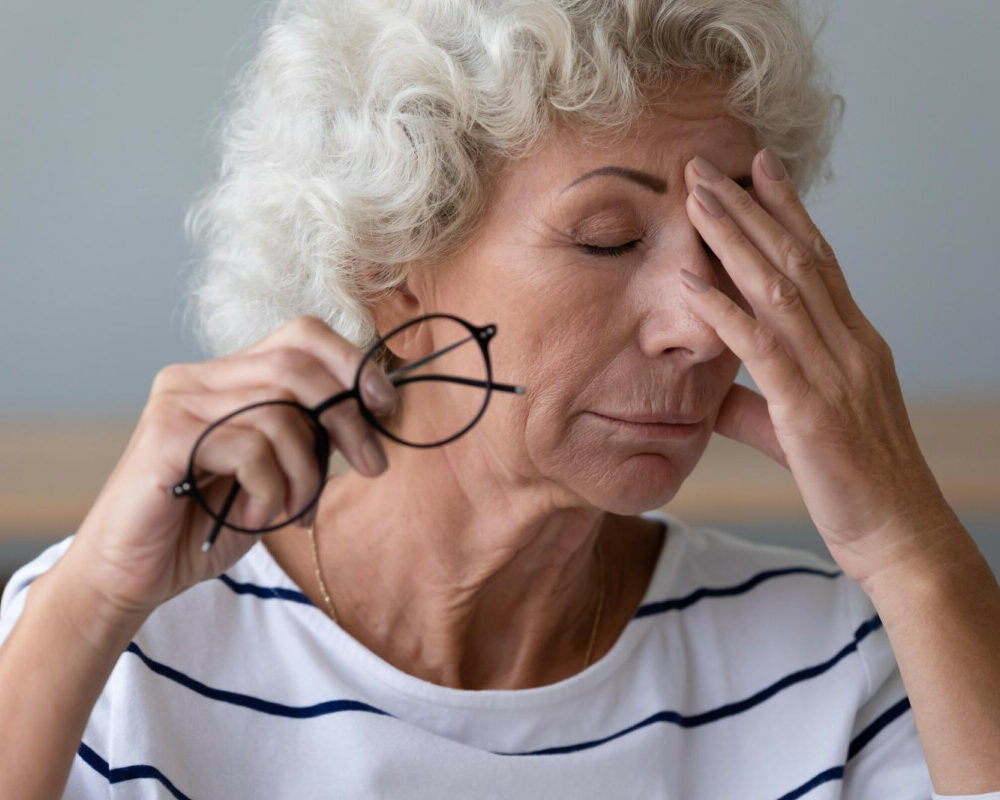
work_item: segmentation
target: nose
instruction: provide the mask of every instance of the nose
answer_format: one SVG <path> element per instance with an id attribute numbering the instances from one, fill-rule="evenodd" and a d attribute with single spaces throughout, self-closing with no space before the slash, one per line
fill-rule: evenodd
<path id="1" fill-rule="evenodd" d="M 641 352 L 651 358 L 668 356 L 686 365 L 712 360 L 726 351 L 727 346 L 711 326 L 695 313 L 685 300 L 680 279 L 680 268 L 687 269 L 717 288 L 720 284 L 716 270 L 721 269 L 694 227 L 689 224 L 658 245 L 658 252 L 651 253 L 635 275 L 636 301 L 640 310 L 638 332 L 638 341 Z"/>

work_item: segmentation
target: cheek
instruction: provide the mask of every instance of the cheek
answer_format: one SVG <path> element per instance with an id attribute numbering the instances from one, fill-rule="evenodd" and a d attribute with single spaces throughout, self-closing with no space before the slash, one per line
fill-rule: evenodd
<path id="1" fill-rule="evenodd" d="M 565 327 L 555 325 L 547 335 L 518 337 L 504 349 L 498 348 L 494 371 L 497 379 L 523 384 L 527 390 L 526 396 L 506 400 L 504 414 L 497 417 L 497 444 L 504 447 L 522 448 L 536 468 L 546 472 L 552 461 L 566 456 L 566 438 L 571 433 L 579 399 L 595 376 L 600 373 L 603 360 L 599 341 L 582 341 L 580 336 L 572 333 L 576 325 Z"/>

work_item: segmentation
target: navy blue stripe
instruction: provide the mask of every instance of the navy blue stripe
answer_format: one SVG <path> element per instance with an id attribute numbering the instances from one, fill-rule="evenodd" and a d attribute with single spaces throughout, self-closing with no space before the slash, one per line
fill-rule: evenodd
<path id="1" fill-rule="evenodd" d="M 755 575 L 735 586 L 714 588 L 700 588 L 681 598 L 651 602 L 639 607 L 633 617 L 635 619 L 675 610 L 682 610 L 707 597 L 728 597 L 745 593 L 762 583 L 775 578 L 797 574 L 807 574 L 832 579 L 842 575 L 842 571 L 828 571 L 807 567 L 792 567 L 783 569 L 769 570 Z M 307 596 L 299 591 L 278 587 L 265 587 L 250 583 L 236 582 L 225 573 L 217 577 L 235 593 L 249 595 L 264 599 L 283 599 L 307 605 L 313 605 Z"/>
<path id="2" fill-rule="evenodd" d="M 781 796 L 778 800 L 795 800 L 803 796 L 815 788 L 824 783 L 843 779 L 844 767 L 841 766 L 828 769 L 820 773 L 799 787 L 786 794 Z"/>
<path id="3" fill-rule="evenodd" d="M 882 730 L 910 708 L 910 700 L 906 696 L 884 712 L 856 736 L 849 745 L 847 760 L 851 760 Z M 777 800 L 795 800 L 825 782 L 842 779 L 846 768 L 841 766 L 827 769 L 792 791 L 782 796 Z"/>
<path id="4" fill-rule="evenodd" d="M 313 605 L 307 596 L 299 591 L 278 587 L 265 587 L 250 583 L 243 583 L 237 582 L 224 573 L 217 578 L 237 594 L 248 594 L 265 599 L 280 599 L 292 601 L 308 605 Z"/>
<path id="5" fill-rule="evenodd" d="M 884 728 L 911 708 L 908 696 L 904 698 L 885 711 L 862 731 L 851 741 L 848 752 L 848 762 L 861 750 Z"/>
<path id="6" fill-rule="evenodd" d="M 363 711 L 381 715 L 392 716 L 386 712 L 364 703 L 351 700 L 339 700 L 327 701 L 308 706 L 291 706 L 262 699 L 248 695 L 210 687 L 173 668 L 156 661 L 145 654 L 133 641 L 126 649 L 140 658 L 146 666 L 154 672 L 210 699 L 233 704 L 264 713 L 289 718 L 311 718 L 344 711 Z"/>
<path id="7" fill-rule="evenodd" d="M 767 700 L 786 688 L 813 678 L 826 672 L 848 655 L 856 651 L 859 643 L 872 632 L 881 627 L 881 619 L 876 615 L 856 629 L 852 641 L 846 645 L 832 658 L 822 663 L 790 674 L 744 700 L 724 705 L 712 710 L 693 715 L 685 715 L 675 711 L 661 711 L 623 730 L 600 739 L 574 744 L 532 751 L 496 753 L 500 755 L 545 755 L 562 754 L 581 751 L 601 745 L 653 724 L 662 722 L 674 724 L 683 728 L 692 728 L 707 724 L 742 713 Z"/>
<path id="8" fill-rule="evenodd" d="M 135 765 L 111 769 L 108 762 L 85 744 L 81 743 L 78 753 L 82 760 L 90 766 L 112 784 L 138 779 L 151 778 L 159 781 L 178 800 L 191 800 L 188 796 L 184 794 L 157 768 L 149 765 Z"/>
<path id="9" fill-rule="evenodd" d="M 763 582 L 779 577 L 796 574 L 810 574 L 832 579 L 841 575 L 842 571 L 827 571 L 806 567 L 793 567 L 762 572 L 735 586 L 716 588 L 700 588 L 681 598 L 651 602 L 642 606 L 635 612 L 634 619 L 675 610 L 682 610 L 707 597 L 725 597 L 738 595 L 746 592 Z"/>

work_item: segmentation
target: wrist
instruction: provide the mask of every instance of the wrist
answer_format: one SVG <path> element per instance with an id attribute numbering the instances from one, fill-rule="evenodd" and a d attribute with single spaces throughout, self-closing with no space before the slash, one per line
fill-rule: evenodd
<path id="1" fill-rule="evenodd" d="M 67 628 L 85 641 L 94 649 L 103 651 L 111 648 L 120 653 L 145 621 L 150 612 L 123 608 L 112 602 L 88 580 L 85 565 L 77 564 L 77 556 L 72 545 L 59 561 L 34 581 L 28 603 L 46 607 L 67 623 Z"/>
<path id="2" fill-rule="evenodd" d="M 897 618 L 911 618 L 923 608 L 947 601 L 947 598 L 974 591 L 983 586 L 996 587 L 996 581 L 988 564 L 969 533 L 956 520 L 953 524 L 933 529 L 922 541 L 912 538 L 906 546 L 902 545 L 876 569 L 872 570 L 860 583 L 887 627 Z"/>

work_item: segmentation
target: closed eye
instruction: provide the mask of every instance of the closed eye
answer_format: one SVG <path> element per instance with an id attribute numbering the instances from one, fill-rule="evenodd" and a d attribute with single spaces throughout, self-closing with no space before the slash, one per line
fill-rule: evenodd
<path id="1" fill-rule="evenodd" d="M 642 239 L 637 239 L 615 246 L 599 246 L 580 242 L 579 247 L 589 254 L 597 256 L 610 256 L 612 257 L 624 255 L 634 249 L 641 243 Z"/>

